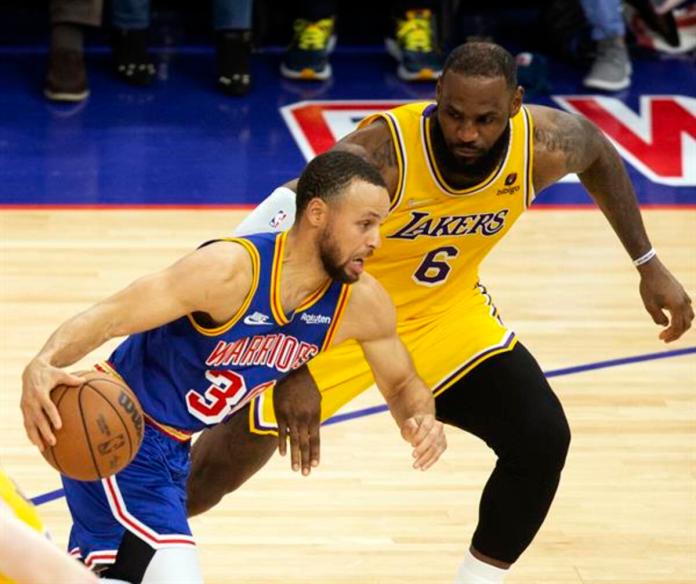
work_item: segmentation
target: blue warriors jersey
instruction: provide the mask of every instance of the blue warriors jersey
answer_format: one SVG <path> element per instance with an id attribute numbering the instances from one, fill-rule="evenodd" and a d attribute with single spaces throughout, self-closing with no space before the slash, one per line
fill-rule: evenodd
<path id="1" fill-rule="evenodd" d="M 285 314 L 281 305 L 279 284 L 287 233 L 277 234 L 262 234 L 227 240 L 231 245 L 242 245 L 252 258 L 253 276 L 251 289 L 237 313 L 226 323 L 210 328 L 195 314 L 186 316 L 160 327 L 128 337 L 112 354 L 108 363 L 134 391 L 142 406 L 147 419 L 191 433 L 221 422 L 290 371 L 298 368 L 329 346 L 338 326 L 349 297 L 349 285 L 330 280 L 312 294 L 291 314 Z"/>

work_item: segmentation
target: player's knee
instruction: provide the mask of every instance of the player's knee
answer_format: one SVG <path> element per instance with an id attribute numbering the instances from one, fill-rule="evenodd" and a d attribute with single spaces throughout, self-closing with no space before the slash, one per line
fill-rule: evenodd
<path id="1" fill-rule="evenodd" d="M 527 475 L 531 474 L 540 475 L 557 475 L 563 468 L 571 439 L 569 426 L 560 404 L 554 404 L 554 407 L 540 409 L 524 420 L 524 425 L 508 435 L 507 440 L 508 444 L 498 451 L 501 463 L 519 474 Z"/>
<path id="2" fill-rule="evenodd" d="M 190 517 L 204 512 L 218 504 L 225 495 L 234 491 L 242 484 L 234 472 L 230 472 L 228 467 L 232 464 L 231 460 L 223 457 L 215 456 L 210 456 L 210 452 L 196 456 L 195 451 L 192 456 L 191 471 L 187 483 L 187 512 Z"/>
<path id="3" fill-rule="evenodd" d="M 532 423 L 527 427 L 522 444 L 526 445 L 524 457 L 528 466 L 542 472 L 557 473 L 563 469 L 570 443 L 571 435 L 568 423 L 562 408 L 559 403 L 557 407 L 549 408 L 543 411 L 531 421 Z"/>

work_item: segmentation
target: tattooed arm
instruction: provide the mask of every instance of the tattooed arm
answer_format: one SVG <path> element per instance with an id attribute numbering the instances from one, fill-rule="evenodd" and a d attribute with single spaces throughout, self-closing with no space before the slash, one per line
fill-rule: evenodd
<path id="1" fill-rule="evenodd" d="M 384 120 L 377 118 L 374 122 L 363 128 L 354 131 L 344 137 L 333 146 L 331 150 L 340 150 L 349 152 L 359 156 L 370 162 L 379 170 L 387 185 L 390 196 L 394 195 L 398 184 L 399 172 L 394 144 L 388 128 Z M 294 179 L 282 185 L 296 192 L 298 179 Z"/>
<path id="2" fill-rule="evenodd" d="M 390 132 L 384 120 L 378 118 L 372 123 L 365 127 L 352 132 L 339 141 L 332 149 L 337 150 L 345 150 L 361 156 L 377 167 L 386 183 L 391 197 L 395 194 L 399 177 L 399 171 L 397 163 L 395 148 Z"/>
<path id="3" fill-rule="evenodd" d="M 582 183 L 605 215 L 630 256 L 636 260 L 652 248 L 643 223 L 634 191 L 623 163 L 616 149 L 598 128 L 585 118 L 550 108 L 539 106 L 530 106 L 534 121 L 534 158 L 533 183 L 537 192 L 554 183 L 567 174 L 577 173 Z M 661 262 L 657 256 L 637 268 L 641 275 L 640 291 L 645 307 L 656 323 L 667 327 L 659 336 L 666 342 L 676 340 L 689 328 L 694 317 L 690 299 L 681 285 Z M 663 309 L 670 313 L 671 319 L 664 314 Z"/>

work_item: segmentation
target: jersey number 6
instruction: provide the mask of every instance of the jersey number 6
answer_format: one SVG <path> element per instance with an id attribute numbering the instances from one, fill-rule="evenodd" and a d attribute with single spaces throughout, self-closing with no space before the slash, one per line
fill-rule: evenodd
<path id="1" fill-rule="evenodd" d="M 446 261 L 458 257 L 459 251 L 455 246 L 445 246 L 431 251 L 424 257 L 421 263 L 413 275 L 413 279 L 420 284 L 428 286 L 434 286 L 443 283 L 447 278 L 452 268 Z"/>

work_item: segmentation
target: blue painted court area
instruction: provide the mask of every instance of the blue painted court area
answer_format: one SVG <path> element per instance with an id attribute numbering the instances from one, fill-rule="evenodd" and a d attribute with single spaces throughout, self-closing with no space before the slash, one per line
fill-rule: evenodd
<path id="1" fill-rule="evenodd" d="M 0 49 L 0 205 L 252 205 L 263 199 L 268 192 L 299 173 L 307 157 L 326 147 L 367 113 L 407 100 L 420 100 L 432 98 L 435 86 L 406 84 L 396 79 L 394 63 L 381 48 L 340 51 L 333 56 L 334 80 L 326 83 L 289 82 L 278 74 L 280 54 L 271 52 L 253 56 L 253 91 L 245 98 L 232 98 L 218 93 L 214 86 L 214 56 L 209 49 L 195 48 L 156 52 L 159 79 L 149 88 L 133 88 L 120 83 L 110 71 L 110 55 L 106 49 L 92 49 L 86 58 L 92 94 L 84 104 L 58 105 L 44 100 L 41 91 L 46 62 L 45 50 Z M 534 98 L 535 102 L 562 107 L 589 116 L 615 141 L 625 159 L 641 202 L 647 205 L 696 205 L 696 81 L 693 62 L 674 60 L 636 60 L 633 87 L 626 93 L 588 96 L 579 83 L 583 72 L 560 63 L 551 63 L 551 95 Z M 536 204 L 590 204 L 590 200 L 576 181 L 554 186 L 541 195 Z"/>
<path id="2" fill-rule="evenodd" d="M 696 346 L 681 349 L 633 356 L 622 358 L 591 363 L 545 372 L 547 378 L 563 376 L 601 369 L 654 360 L 679 357 L 688 355 L 696 354 Z M 326 426 L 336 424 L 385 412 L 389 409 L 385 404 L 336 415 L 326 421 L 321 425 Z M 36 505 L 44 504 L 63 497 L 63 489 L 58 489 L 34 497 L 30 500 Z"/>

